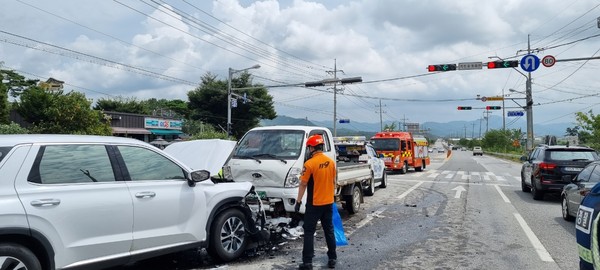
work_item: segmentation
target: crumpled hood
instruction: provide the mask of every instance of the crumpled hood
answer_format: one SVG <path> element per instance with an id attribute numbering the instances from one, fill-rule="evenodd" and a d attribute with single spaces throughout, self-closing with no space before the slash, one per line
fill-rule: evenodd
<path id="1" fill-rule="evenodd" d="M 208 170 L 211 175 L 216 175 L 222 167 L 236 145 L 235 141 L 215 139 L 210 139 L 206 140 L 198 140 L 186 141 L 174 143 L 166 147 L 164 151 L 194 170 Z"/>

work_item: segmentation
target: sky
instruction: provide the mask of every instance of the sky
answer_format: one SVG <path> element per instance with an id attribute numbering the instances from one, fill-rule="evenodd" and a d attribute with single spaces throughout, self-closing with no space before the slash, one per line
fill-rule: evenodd
<path id="1" fill-rule="evenodd" d="M 121 0 L 109 1 L 75 0 L 46 1 L 38 0 L 2 0 L 0 15 L 0 68 L 14 70 L 28 78 L 44 80 L 51 77 L 65 82 L 65 91 L 81 91 L 91 100 L 118 98 L 187 100 L 187 93 L 197 87 L 202 76 L 209 73 L 227 81 L 229 68 L 243 70 L 258 64 L 261 68 L 248 70 L 254 82 L 267 86 L 278 115 L 315 120 L 349 119 L 350 123 L 343 127 L 360 130 L 359 122 L 404 122 L 415 123 L 477 120 L 485 116 L 485 106 L 502 106 L 502 101 L 483 101 L 477 98 L 504 96 L 505 113 L 522 110 L 528 72 L 522 68 L 486 69 L 487 62 L 501 59 L 521 61 L 529 52 L 541 59 L 551 54 L 557 61 L 552 67 L 541 66 L 532 73 L 533 124 L 575 123 L 575 112 L 600 111 L 600 59 L 584 60 L 600 56 L 600 0 L 469 0 L 451 1 L 417 0 L 305 1 L 264 1 L 234 0 L 202 1 Z M 289 85 L 332 79 L 335 73 L 337 79 L 361 77 L 362 83 L 336 85 L 336 96 L 332 85 L 310 88 Z M 483 69 L 429 72 L 428 65 L 470 63 L 482 63 Z M 506 117 L 507 128 L 526 117 Z M 457 106 L 471 106 L 473 111 L 458 110 Z M 490 111 L 492 116 L 502 116 L 502 110 Z M 233 90 L 239 94 L 252 90 Z M 235 107 L 231 114 L 235 121 Z"/>

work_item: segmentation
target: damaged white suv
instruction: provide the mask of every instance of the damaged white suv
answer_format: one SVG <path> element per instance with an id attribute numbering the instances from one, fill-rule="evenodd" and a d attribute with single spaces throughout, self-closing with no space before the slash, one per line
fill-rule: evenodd
<path id="1" fill-rule="evenodd" d="M 89 269 L 102 268 L 196 247 L 206 247 L 212 256 L 225 262 L 241 256 L 252 237 L 259 235 L 249 208 L 245 203 L 245 196 L 253 189 L 251 183 L 216 183 L 210 180 L 209 172 L 205 170 L 193 171 L 184 164 L 155 147 L 138 140 L 106 136 L 60 135 L 0 135 L 0 265 L 15 269 Z"/>

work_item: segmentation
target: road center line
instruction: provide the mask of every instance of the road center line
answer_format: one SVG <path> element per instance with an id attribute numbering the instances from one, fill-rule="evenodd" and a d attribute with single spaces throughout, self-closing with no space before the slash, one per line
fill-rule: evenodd
<path id="1" fill-rule="evenodd" d="M 494 185 L 495 188 L 502 198 L 506 203 L 511 203 L 507 196 L 504 194 L 498 185 Z"/>
<path id="2" fill-rule="evenodd" d="M 423 182 L 421 181 L 419 182 L 413 186 L 403 193 L 396 198 L 401 199 L 405 197 L 411 192 L 420 186 Z"/>
<path id="3" fill-rule="evenodd" d="M 541 260 L 545 262 L 554 262 L 553 258 L 551 256 L 525 221 L 519 213 L 513 213 L 515 217 L 525 233 L 528 238 L 530 242 L 533 246 Z"/>

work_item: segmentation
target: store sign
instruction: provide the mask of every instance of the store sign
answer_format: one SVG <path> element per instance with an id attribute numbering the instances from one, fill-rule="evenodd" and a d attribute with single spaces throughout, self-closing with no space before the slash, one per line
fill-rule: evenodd
<path id="1" fill-rule="evenodd" d="M 180 130 L 182 129 L 182 121 L 178 120 L 172 120 L 153 118 L 145 118 L 145 128 L 171 129 Z"/>

